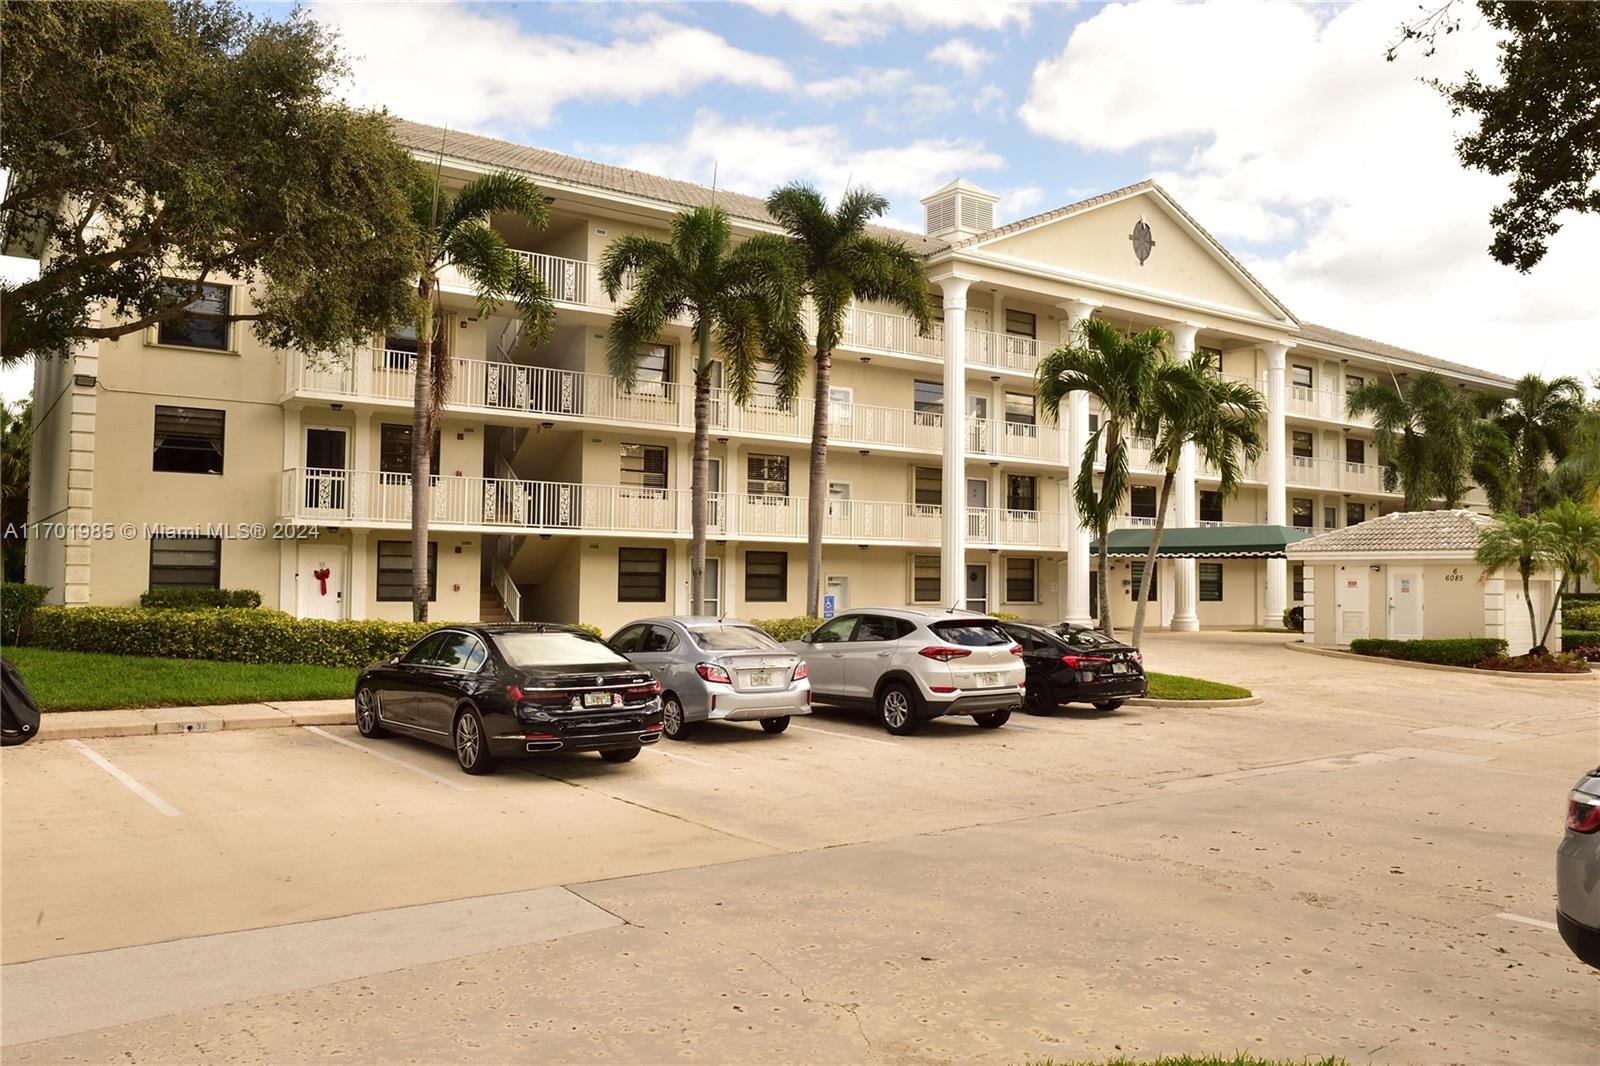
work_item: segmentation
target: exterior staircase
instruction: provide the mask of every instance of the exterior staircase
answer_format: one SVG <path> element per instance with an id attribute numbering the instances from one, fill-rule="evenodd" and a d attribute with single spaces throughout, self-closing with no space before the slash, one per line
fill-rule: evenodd
<path id="1" fill-rule="evenodd" d="M 501 623 L 515 621 L 505 607 L 497 590 L 491 585 L 483 585 L 480 589 L 480 598 L 479 621 L 483 623 Z"/>

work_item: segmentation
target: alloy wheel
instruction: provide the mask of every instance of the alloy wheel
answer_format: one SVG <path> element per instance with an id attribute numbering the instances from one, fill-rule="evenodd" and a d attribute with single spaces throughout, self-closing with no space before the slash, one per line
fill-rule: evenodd
<path id="1" fill-rule="evenodd" d="M 908 698 L 903 691 L 897 688 L 885 693 L 883 700 L 883 716 L 886 723 L 890 728 L 902 728 L 908 720 L 911 714 L 911 710 Z"/>
<path id="2" fill-rule="evenodd" d="M 356 695 L 356 720 L 359 732 L 365 736 L 373 735 L 377 717 L 376 705 L 372 692 L 368 689 L 363 688 Z"/>
<path id="3" fill-rule="evenodd" d="M 458 719 L 456 729 L 456 748 L 460 764 L 465 768 L 471 768 L 478 762 L 481 743 L 481 739 L 476 718 L 470 713 L 464 713 Z"/>

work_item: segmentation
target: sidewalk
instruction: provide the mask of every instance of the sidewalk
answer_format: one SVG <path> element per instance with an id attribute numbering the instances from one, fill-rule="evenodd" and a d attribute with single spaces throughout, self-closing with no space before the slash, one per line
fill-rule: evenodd
<path id="1" fill-rule="evenodd" d="M 41 717 L 38 741 L 246 729 L 275 728 L 309 725 L 351 724 L 354 720 L 353 703 L 347 699 L 331 699 L 226 705 L 87 711 L 46 712 Z"/>

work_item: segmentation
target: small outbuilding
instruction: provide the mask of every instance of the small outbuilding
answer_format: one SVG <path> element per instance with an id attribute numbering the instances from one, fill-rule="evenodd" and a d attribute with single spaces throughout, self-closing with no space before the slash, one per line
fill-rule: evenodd
<path id="1" fill-rule="evenodd" d="M 1535 642 L 1516 567 L 1486 574 L 1474 558 L 1481 531 L 1493 522 L 1490 518 L 1464 509 L 1393 513 L 1311 537 L 1285 547 L 1289 562 L 1303 564 L 1306 643 L 1327 647 L 1344 646 L 1359 638 L 1428 639 L 1483 637 L 1506 639 L 1510 655 L 1526 653 Z M 1530 586 L 1535 616 L 1543 627 L 1559 577 L 1547 570 L 1536 574 Z M 1561 624 L 1558 616 L 1551 632 L 1550 647 L 1558 649 Z"/>

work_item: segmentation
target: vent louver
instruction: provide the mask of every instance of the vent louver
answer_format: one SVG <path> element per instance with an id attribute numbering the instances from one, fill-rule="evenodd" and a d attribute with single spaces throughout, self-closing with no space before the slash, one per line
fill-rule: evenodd
<path id="1" fill-rule="evenodd" d="M 995 206 L 999 198 L 965 180 L 957 179 L 922 200 L 925 210 L 925 225 L 927 236 L 959 240 L 994 228 Z"/>

